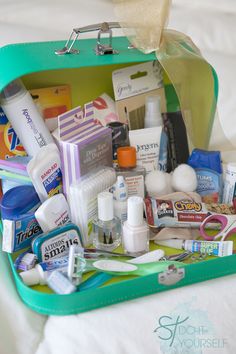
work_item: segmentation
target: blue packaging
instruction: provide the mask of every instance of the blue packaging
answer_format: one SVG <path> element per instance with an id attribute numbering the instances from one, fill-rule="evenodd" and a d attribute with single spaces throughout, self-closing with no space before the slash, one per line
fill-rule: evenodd
<path id="1" fill-rule="evenodd" d="M 3 251 L 11 253 L 25 248 L 30 246 L 33 238 L 43 233 L 34 215 L 34 211 L 39 207 L 40 201 L 33 186 L 25 185 L 22 186 L 18 186 L 11 189 L 5 193 L 1 201 L 1 210 L 3 225 L 3 243 L 2 247 Z"/>
<path id="2" fill-rule="evenodd" d="M 33 240 L 31 245 L 32 247 L 33 253 L 35 253 L 39 262 L 44 262 L 56 258 L 68 255 L 70 246 L 73 245 L 83 246 L 82 241 L 81 234 L 79 229 L 76 225 L 72 223 L 67 224 L 62 226 L 47 233 L 38 236 Z"/>
<path id="3" fill-rule="evenodd" d="M 221 156 L 219 151 L 207 151 L 198 149 L 194 149 L 191 155 L 188 160 L 188 164 L 195 169 L 197 176 L 198 182 L 197 191 L 201 196 L 203 202 L 208 203 L 221 203 L 222 201 L 223 181 L 222 172 Z"/>
<path id="4" fill-rule="evenodd" d="M 40 201 L 38 196 L 33 186 L 29 185 L 20 185 L 22 186 L 17 186 L 7 191 L 4 195 L 1 201 L 1 211 L 2 219 L 8 219 L 13 220 L 26 213 L 31 211 L 35 211 L 40 205 Z"/>
<path id="5" fill-rule="evenodd" d="M 159 170 L 162 171 L 166 172 L 167 171 L 167 167 L 168 151 L 168 138 L 166 133 L 163 128 L 162 130 L 160 142 L 159 159 Z"/>

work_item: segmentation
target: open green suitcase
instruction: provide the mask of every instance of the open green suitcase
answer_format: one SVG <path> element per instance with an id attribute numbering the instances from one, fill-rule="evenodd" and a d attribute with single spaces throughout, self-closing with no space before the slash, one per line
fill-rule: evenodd
<path id="1" fill-rule="evenodd" d="M 119 54 L 111 54 L 111 43 L 107 46 L 102 46 L 98 49 L 105 49 L 105 55 L 95 55 L 93 49 L 96 44 L 96 39 L 85 39 L 78 42 L 80 54 L 55 55 L 55 49 L 65 48 L 64 41 L 54 42 L 28 43 L 5 46 L 0 49 L 0 91 L 13 80 L 21 76 L 26 86 L 30 89 L 65 84 L 70 84 L 72 91 L 72 99 L 73 105 L 83 104 L 98 96 L 103 92 L 113 95 L 111 76 L 113 70 L 132 64 L 156 60 L 156 53 L 144 54 L 135 48 L 129 49 L 129 41 L 124 37 L 114 37 L 112 44 Z M 18 293 L 26 305 L 40 313 L 49 315 L 68 315 L 86 311 L 147 295 L 235 273 L 236 269 L 236 255 L 220 258 L 213 258 L 205 261 L 187 265 L 179 270 L 172 268 L 168 269 L 164 272 L 135 278 L 130 277 L 109 281 L 106 286 L 79 292 L 68 295 L 62 295 L 52 294 L 46 286 L 42 287 L 38 286 L 31 288 L 23 284 L 13 264 L 13 256 L 9 254 L 9 259 Z M 173 86 L 167 76 L 164 80 L 168 111 L 178 110 L 179 104 L 178 99 Z M 218 87 L 217 76 L 211 67 L 214 84 L 214 95 L 217 100 Z M 69 48 L 72 52 L 77 44 L 76 40 L 73 48 Z"/>

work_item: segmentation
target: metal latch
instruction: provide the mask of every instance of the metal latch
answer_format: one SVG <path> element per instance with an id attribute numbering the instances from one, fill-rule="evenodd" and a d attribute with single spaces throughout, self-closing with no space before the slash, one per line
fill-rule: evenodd
<path id="1" fill-rule="evenodd" d="M 98 33 L 97 42 L 97 44 L 94 50 L 97 55 L 112 54 L 118 54 L 118 51 L 112 48 L 112 31 L 107 22 L 104 22 L 101 26 L 101 28 Z M 103 34 L 108 34 L 109 36 L 109 40 L 108 45 L 106 44 L 102 44 L 101 41 L 101 35 L 105 35 Z"/>
<path id="2" fill-rule="evenodd" d="M 185 269 L 183 268 L 176 268 L 176 266 L 172 264 L 173 265 L 168 266 L 167 270 L 158 274 L 158 280 L 159 284 L 165 285 L 167 286 L 172 285 L 177 283 L 185 277 Z"/>
<path id="3" fill-rule="evenodd" d="M 94 31 L 98 31 L 97 43 L 95 48 L 94 49 L 94 50 L 97 55 L 114 54 L 118 54 L 117 50 L 113 49 L 112 44 L 112 29 L 115 28 L 120 28 L 120 24 L 117 22 L 103 22 L 105 23 L 96 24 L 74 29 L 72 31 L 69 38 L 62 49 L 54 51 L 56 52 L 54 53 L 58 55 L 71 54 L 78 54 L 79 50 L 74 48 L 75 43 L 81 33 L 91 32 Z M 103 43 L 101 43 L 101 36 L 107 35 L 108 33 L 108 44 L 105 44 L 103 38 Z"/>

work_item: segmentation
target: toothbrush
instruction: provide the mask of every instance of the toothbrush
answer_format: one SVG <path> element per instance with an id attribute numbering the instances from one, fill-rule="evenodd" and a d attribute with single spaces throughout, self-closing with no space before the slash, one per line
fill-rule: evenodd
<path id="1" fill-rule="evenodd" d="M 81 283 L 79 287 L 79 291 L 82 291 L 87 290 L 101 286 L 108 281 L 113 278 L 114 275 L 112 275 L 107 273 L 103 273 L 103 272 L 99 273 L 97 272 L 85 281 Z M 131 262 L 134 264 L 139 264 L 153 262 L 157 262 L 164 257 L 164 251 L 159 249 L 147 253 L 141 256 L 132 259 L 126 262 Z M 105 251 L 108 252 L 110 251 Z"/>
<path id="2" fill-rule="evenodd" d="M 183 267 L 183 263 L 178 262 L 174 261 L 163 261 L 141 264 L 135 264 L 113 260 L 100 260 L 93 263 L 93 267 L 98 270 L 109 274 L 119 276 L 130 275 L 143 276 L 163 271 L 164 270 L 170 265 L 175 265 L 177 269 L 179 267 Z"/>

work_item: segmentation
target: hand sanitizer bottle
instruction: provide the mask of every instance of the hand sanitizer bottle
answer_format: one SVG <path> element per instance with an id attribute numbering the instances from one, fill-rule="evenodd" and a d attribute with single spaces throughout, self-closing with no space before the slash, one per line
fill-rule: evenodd
<path id="1" fill-rule="evenodd" d="M 20 80 L 15 80 L 8 85 L 0 94 L 0 104 L 7 117 L 25 149 L 28 155 L 33 156 L 40 150 L 40 148 L 50 143 L 53 143 L 53 139 L 42 117 L 38 111 L 29 92 L 25 88 Z"/>
<path id="2" fill-rule="evenodd" d="M 109 192 L 103 192 L 98 194 L 98 219 L 93 221 L 93 244 L 95 248 L 111 251 L 119 246 L 121 242 L 121 224 L 118 218 L 114 217 L 113 202 L 113 194 Z"/>

